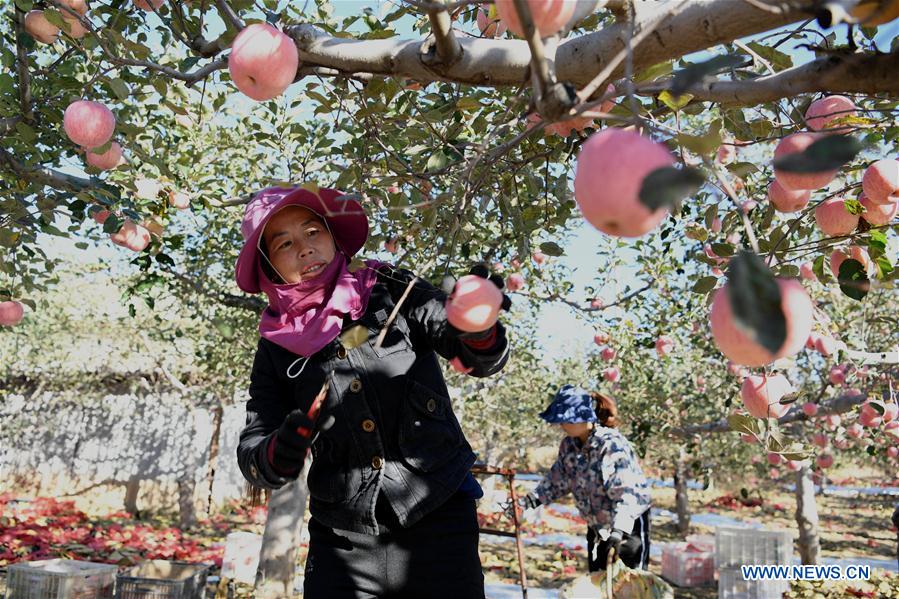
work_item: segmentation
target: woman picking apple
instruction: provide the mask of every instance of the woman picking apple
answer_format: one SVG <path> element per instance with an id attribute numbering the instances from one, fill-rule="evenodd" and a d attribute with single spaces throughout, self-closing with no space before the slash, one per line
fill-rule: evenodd
<path id="1" fill-rule="evenodd" d="M 590 572 L 605 570 L 610 549 L 629 567 L 647 569 L 649 559 L 650 537 L 650 494 L 648 485 L 630 442 L 617 430 L 618 414 L 616 402 L 611 396 L 591 392 L 566 384 L 559 390 L 551 404 L 540 416 L 548 423 L 560 425 L 566 435 L 561 443 L 557 459 L 533 493 L 521 498 L 519 502 L 522 508 L 535 508 L 541 504 L 546 505 L 572 492 L 581 515 L 587 520 L 588 566 Z"/>
<path id="2" fill-rule="evenodd" d="M 304 598 L 432 596 L 435 588 L 450 597 L 484 598 L 484 582 L 478 552 L 478 526 L 475 502 L 483 493 L 469 470 L 476 459 L 454 414 L 437 356 L 457 362 L 474 376 L 485 377 L 501 370 L 509 357 L 505 331 L 496 316 L 507 299 L 484 272 L 461 278 L 450 296 L 417 279 L 391 322 L 390 317 L 413 278 L 411 273 L 371 259 L 360 269 L 349 265 L 368 237 L 368 221 L 360 204 L 335 190 L 303 187 L 262 189 L 247 205 L 241 227 L 245 242 L 235 267 L 238 286 L 247 293 L 265 292 L 269 302 L 261 317 L 259 341 L 250 378 L 247 423 L 240 435 L 237 460 L 246 479 L 255 487 L 277 489 L 300 475 L 311 447 L 309 549 L 305 570 Z"/>

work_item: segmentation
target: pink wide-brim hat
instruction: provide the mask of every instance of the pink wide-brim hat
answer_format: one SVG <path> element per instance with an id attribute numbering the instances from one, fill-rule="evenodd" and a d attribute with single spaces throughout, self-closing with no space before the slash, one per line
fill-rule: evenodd
<path id="1" fill-rule="evenodd" d="M 238 286 L 247 293 L 259 293 L 260 260 L 259 239 L 267 222 L 276 212 L 287 206 L 300 206 L 308 209 L 320 216 L 328 227 L 337 247 L 349 260 L 363 247 L 368 235 L 368 219 L 360 203 L 354 199 L 337 190 L 326 188 L 319 188 L 315 191 L 300 187 L 269 187 L 259 192 L 247 203 L 241 225 L 241 232 L 245 242 L 237 260 L 235 274 Z"/>

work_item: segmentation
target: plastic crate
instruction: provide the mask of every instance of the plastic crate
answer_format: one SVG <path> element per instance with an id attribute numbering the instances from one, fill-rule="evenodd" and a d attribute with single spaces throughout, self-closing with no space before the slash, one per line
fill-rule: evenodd
<path id="1" fill-rule="evenodd" d="M 713 584 L 715 575 L 714 554 L 712 550 L 700 550 L 689 543 L 671 543 L 662 548 L 662 577 L 674 584 L 681 587 L 695 587 Z"/>
<path id="2" fill-rule="evenodd" d="M 115 598 L 120 599 L 203 599 L 209 570 L 212 565 L 160 560 L 153 560 L 141 564 L 130 569 L 117 577 Z"/>
<path id="3" fill-rule="evenodd" d="M 262 545 L 262 535 L 239 531 L 230 534 L 226 537 L 226 541 L 221 572 L 221 577 L 250 584 L 254 584 L 259 562 Z"/>
<path id="4" fill-rule="evenodd" d="M 716 567 L 721 568 L 737 567 L 743 565 L 768 564 L 788 565 L 792 563 L 793 553 L 793 534 L 789 531 L 773 531 L 757 529 L 717 527 L 715 537 L 715 550 Z"/>
<path id="5" fill-rule="evenodd" d="M 789 591 L 790 585 L 789 580 L 769 580 L 749 581 L 743 580 L 742 571 L 738 566 L 734 568 L 723 568 L 719 569 L 718 599 L 781 599 L 783 594 Z"/>
<path id="6" fill-rule="evenodd" d="M 112 599 L 118 566 L 76 560 L 52 559 L 39 561 L 12 564 L 8 567 L 6 589 L 6 599 Z"/>

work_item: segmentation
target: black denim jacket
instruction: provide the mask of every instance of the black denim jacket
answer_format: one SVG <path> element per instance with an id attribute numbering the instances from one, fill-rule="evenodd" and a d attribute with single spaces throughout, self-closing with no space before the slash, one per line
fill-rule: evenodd
<path id="1" fill-rule="evenodd" d="M 290 411 L 297 408 L 307 410 L 327 379 L 330 383 L 326 405 L 335 418 L 334 426 L 320 434 L 312 449 L 313 460 L 308 475 L 311 515 L 329 527 L 378 535 L 375 507 L 379 492 L 384 494 L 401 525 L 409 526 L 443 503 L 458 489 L 476 459 L 454 413 L 437 355 L 450 359 L 459 356 L 474 376 L 485 377 L 500 371 L 509 357 L 504 326 L 497 324 L 496 344 L 485 352 L 477 352 L 459 340 L 459 332 L 446 321 L 445 294 L 423 280 L 416 283 L 388 331 L 381 347 L 375 347 L 377 336 L 413 275 L 407 271 L 385 267 L 380 270 L 365 313 L 359 321 L 344 321 L 344 332 L 362 324 L 363 343 L 347 350 L 337 338 L 307 361 L 268 340 L 260 338 L 251 375 L 246 425 L 241 433 L 237 454 L 241 473 L 255 486 L 276 489 L 292 480 L 273 471 L 265 455 L 269 438 Z"/>

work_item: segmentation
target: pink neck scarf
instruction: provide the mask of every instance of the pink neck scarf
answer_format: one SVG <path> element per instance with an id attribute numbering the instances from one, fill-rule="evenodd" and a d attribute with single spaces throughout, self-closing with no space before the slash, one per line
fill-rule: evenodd
<path id="1" fill-rule="evenodd" d="M 269 298 L 269 305 L 262 314 L 259 328 L 261 336 L 294 353 L 308 358 L 323 348 L 341 333 L 344 316 L 349 315 L 352 320 L 358 320 L 365 312 L 372 289 L 377 280 L 377 270 L 383 263 L 373 260 L 365 261 L 366 267 L 351 273 L 347 267 L 347 258 L 339 252 L 328 266 L 312 279 L 293 284 L 276 285 L 270 281 L 260 267 L 260 286 Z"/>

